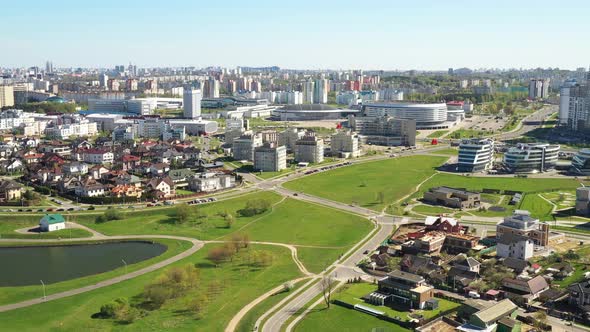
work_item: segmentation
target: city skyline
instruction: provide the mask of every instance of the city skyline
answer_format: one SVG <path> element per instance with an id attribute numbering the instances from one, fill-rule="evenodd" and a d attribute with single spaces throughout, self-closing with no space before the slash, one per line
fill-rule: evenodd
<path id="1" fill-rule="evenodd" d="M 461 1 L 445 4 L 427 0 L 407 4 L 375 1 L 361 5 L 351 1 L 313 3 L 309 1 L 280 4 L 264 1 L 246 5 L 236 1 L 228 1 L 224 5 L 173 0 L 163 3 L 129 1 L 123 4 L 108 0 L 92 5 L 69 1 L 59 1 L 49 4 L 38 1 L 5 4 L 5 9 L 12 14 L 3 20 L 4 27 L 20 27 L 0 36 L 1 43 L 10 47 L 11 51 L 0 54 L 0 67 L 16 67 L 41 66 L 50 59 L 56 67 L 110 67 L 131 62 L 141 67 L 276 66 L 292 69 L 396 69 L 445 70 L 450 67 L 489 68 L 554 68 L 571 69 L 588 66 L 590 46 L 581 42 L 582 32 L 590 30 L 590 24 L 583 17 L 590 5 L 581 1 L 573 1 L 559 5 L 545 1 L 527 1 L 516 4 L 506 1 L 484 4 Z M 31 14 L 30 8 L 35 8 L 35 14 Z"/>

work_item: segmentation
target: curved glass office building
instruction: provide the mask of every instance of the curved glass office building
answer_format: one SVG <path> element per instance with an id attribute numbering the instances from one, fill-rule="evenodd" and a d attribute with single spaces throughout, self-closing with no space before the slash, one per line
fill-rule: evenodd
<path id="1" fill-rule="evenodd" d="M 519 143 L 516 147 L 512 147 L 504 154 L 504 166 L 510 171 L 516 173 L 531 173 L 544 172 L 554 168 L 557 163 L 560 146 L 558 145 L 543 144 L 537 143 L 531 144 Z"/>
<path id="2" fill-rule="evenodd" d="M 379 103 L 368 103 L 363 106 L 364 115 L 371 117 L 376 117 L 389 116 L 397 118 L 411 119 L 415 120 L 417 129 L 436 129 L 447 128 L 447 107 L 446 103 L 421 103 L 399 102 L 383 102 Z"/>
<path id="3" fill-rule="evenodd" d="M 573 157 L 570 172 L 581 175 L 590 175 L 590 149 L 582 149 Z"/>

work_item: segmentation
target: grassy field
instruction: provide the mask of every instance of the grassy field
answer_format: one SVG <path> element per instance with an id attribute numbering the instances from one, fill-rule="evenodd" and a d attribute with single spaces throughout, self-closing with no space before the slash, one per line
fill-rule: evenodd
<path id="1" fill-rule="evenodd" d="M 307 247 L 297 247 L 298 256 L 299 260 L 303 263 L 308 270 L 313 273 L 318 273 L 322 272 L 325 268 L 329 266 L 335 261 L 343 254 L 348 251 L 350 247 L 339 249 L 317 248 Z"/>
<path id="2" fill-rule="evenodd" d="M 531 217 L 538 218 L 541 220 L 553 220 L 552 213 L 553 206 L 548 202 L 542 198 L 538 194 L 534 194 L 526 194 L 522 200 L 521 204 L 519 205 L 519 209 L 531 211 Z"/>
<path id="3" fill-rule="evenodd" d="M 450 214 L 455 212 L 459 212 L 456 210 L 440 206 L 426 205 L 420 204 L 422 205 L 417 205 L 412 208 L 412 212 L 431 215 L 434 214 Z"/>
<path id="4" fill-rule="evenodd" d="M 165 303 L 160 309 L 146 312 L 145 316 L 130 324 L 121 324 L 109 319 L 96 319 L 91 316 L 99 311 L 100 306 L 119 297 L 128 297 L 133 304 L 145 286 L 161 275 L 162 269 L 115 285 L 75 296 L 16 310 L 0 313 L 1 329 L 8 331 L 38 331 L 40 326 L 45 330 L 76 331 L 222 331 L 230 320 L 241 308 L 261 294 L 287 281 L 298 277 L 300 273 L 291 259 L 289 251 L 285 248 L 257 245 L 252 245 L 249 250 L 267 251 L 273 256 L 272 266 L 255 268 L 246 265 L 247 253 L 243 252 L 231 262 L 224 263 L 219 267 L 214 267 L 205 258 L 212 245 L 207 245 L 195 254 L 172 265 L 183 266 L 187 264 L 193 264 L 199 268 L 201 282 L 197 291 L 208 295 L 200 318 L 186 309 L 187 304 L 195 294 L 190 293 Z"/>
<path id="5" fill-rule="evenodd" d="M 323 308 L 318 310 L 313 310 L 308 314 L 304 318 L 294 329 L 297 332 L 312 332 L 316 331 L 331 332 L 371 332 L 375 331 L 384 332 L 405 332 L 410 330 L 394 324 L 363 313 L 336 305 L 333 305 L 328 309 Z"/>
<path id="6" fill-rule="evenodd" d="M 358 164 L 304 177 L 284 184 L 286 188 L 297 191 L 302 191 L 318 196 L 348 204 L 354 203 L 377 211 L 408 194 L 412 193 L 416 186 L 435 172 L 435 168 L 443 163 L 447 158 L 428 156 L 412 156 Z"/>
<path id="7" fill-rule="evenodd" d="M 458 155 L 458 150 L 453 148 L 447 148 L 449 149 L 445 149 L 433 151 L 430 153 L 437 155 L 445 155 L 454 156 Z"/>
<path id="8" fill-rule="evenodd" d="M 448 130 L 438 130 L 433 132 L 426 137 L 431 138 L 438 138 L 444 135 L 450 131 Z"/>
<path id="9" fill-rule="evenodd" d="M 280 171 L 274 172 L 258 172 L 252 173 L 259 178 L 264 179 L 268 179 L 288 174 L 293 172 L 296 170 L 296 166 L 292 166 L 288 168 Z"/>
<path id="10" fill-rule="evenodd" d="M 91 232 L 81 229 L 66 229 L 57 231 L 41 233 L 21 234 L 14 231 L 18 229 L 29 228 L 33 228 L 37 226 L 40 218 L 36 217 L 30 221 L 13 218 L 7 218 L 0 223 L 0 238 L 25 239 L 42 239 L 75 238 L 84 238 L 92 236 Z"/>
<path id="11" fill-rule="evenodd" d="M 568 191 L 562 191 L 556 192 L 542 193 L 541 195 L 555 204 L 558 210 L 571 208 L 575 206 L 576 194 L 574 190 Z"/>
<path id="12" fill-rule="evenodd" d="M 126 268 L 122 267 L 117 269 L 107 272 L 52 284 L 46 284 L 46 291 L 47 295 L 62 292 L 70 289 L 74 289 L 86 286 L 124 274 Z M 190 248 L 191 243 L 185 241 L 181 241 L 165 239 L 154 239 L 154 240 L 167 246 L 167 250 L 162 255 L 134 264 L 127 266 L 127 272 L 135 271 L 171 257 Z M 39 297 L 43 294 L 40 286 L 34 286 L 8 287 L 0 287 L 0 305 L 18 302 Z"/>
<path id="13" fill-rule="evenodd" d="M 347 247 L 356 243 L 365 235 L 369 233 L 373 226 L 369 221 L 361 217 L 329 208 L 293 199 L 289 198 L 276 206 L 274 210 L 241 230 L 250 235 L 250 240 L 261 241 L 269 241 L 299 245 Z"/>

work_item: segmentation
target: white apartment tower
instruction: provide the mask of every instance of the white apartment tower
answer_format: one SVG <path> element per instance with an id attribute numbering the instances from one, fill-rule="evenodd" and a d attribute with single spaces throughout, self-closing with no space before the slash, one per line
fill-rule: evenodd
<path id="1" fill-rule="evenodd" d="M 319 104 L 326 104 L 328 101 L 328 81 L 329 80 L 321 78 L 323 79 L 317 79 L 315 82 L 313 98 L 314 99 L 314 103 Z"/>
<path id="2" fill-rule="evenodd" d="M 189 88 L 185 88 L 183 94 L 184 118 L 188 118 L 193 119 L 199 118 L 201 114 L 201 103 L 202 95 L 201 90 Z"/>
<path id="3" fill-rule="evenodd" d="M 303 104 L 310 104 L 314 103 L 314 82 L 312 81 L 305 81 L 302 86 L 303 102 Z"/>

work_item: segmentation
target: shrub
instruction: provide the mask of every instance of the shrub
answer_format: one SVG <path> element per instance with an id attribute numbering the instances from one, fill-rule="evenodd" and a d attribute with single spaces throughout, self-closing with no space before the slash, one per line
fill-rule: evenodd
<path id="1" fill-rule="evenodd" d="M 271 204 L 270 201 L 263 199 L 251 199 L 253 200 L 248 200 L 246 203 L 246 207 L 238 211 L 239 214 L 245 217 L 250 217 L 256 215 L 261 214 L 265 212 L 271 208 Z"/>

